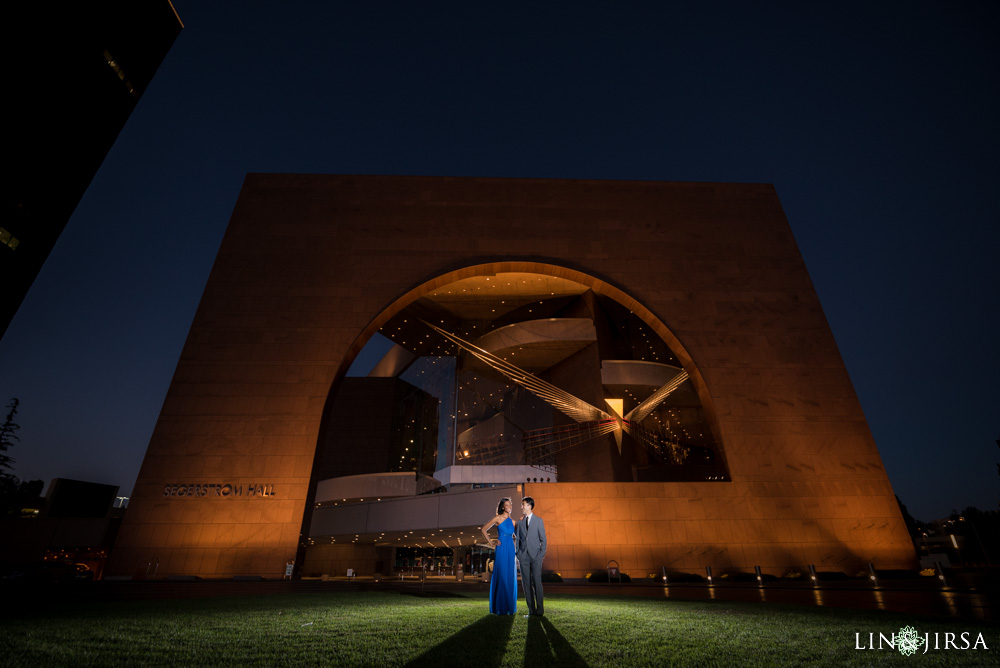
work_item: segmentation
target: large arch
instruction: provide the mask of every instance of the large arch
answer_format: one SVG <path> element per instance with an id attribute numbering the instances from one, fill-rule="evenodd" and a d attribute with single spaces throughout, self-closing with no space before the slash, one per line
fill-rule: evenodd
<path id="1" fill-rule="evenodd" d="M 326 416 L 334 408 L 329 405 L 334 399 L 349 369 L 368 342 L 394 320 L 399 319 L 405 310 L 423 299 L 451 286 L 472 285 L 469 280 L 484 277 L 487 282 L 493 279 L 493 286 L 500 284 L 500 294 L 492 297 L 498 304 L 504 299 L 503 276 L 512 277 L 535 276 L 553 279 L 563 286 L 560 297 L 574 290 L 565 284 L 580 286 L 598 297 L 606 297 L 627 310 L 629 317 L 635 317 L 661 339 L 683 368 L 697 397 L 700 409 L 704 409 L 706 426 L 711 432 L 710 441 L 716 444 L 721 470 L 725 469 L 725 452 L 715 411 L 701 374 L 681 342 L 661 319 L 619 287 L 577 269 L 543 261 L 519 262 L 498 260 L 452 270 L 423 282 L 396 299 L 380 312 L 352 344 L 339 369 L 327 401 Z M 484 322 L 479 318 L 480 336 L 484 327 L 494 327 L 496 323 Z M 558 334 L 542 337 L 550 342 Z M 517 325 L 507 324 L 501 329 L 506 330 Z M 646 385 L 651 385 L 656 381 L 650 380 Z M 556 324 L 553 319 L 546 324 Z M 601 368 L 609 363 L 606 359 Z M 321 435 L 320 449 L 324 440 Z M 321 431 L 333 427 L 325 426 Z M 564 305 L 561 312 L 568 310 Z"/>

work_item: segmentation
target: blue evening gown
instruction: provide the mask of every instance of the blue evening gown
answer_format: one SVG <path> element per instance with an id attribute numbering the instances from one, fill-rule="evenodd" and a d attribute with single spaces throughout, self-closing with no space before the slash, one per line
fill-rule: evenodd
<path id="1" fill-rule="evenodd" d="M 490 614 L 515 614 L 517 599 L 517 578 L 515 562 L 515 550 L 513 534 L 515 529 L 513 521 L 509 517 L 497 526 L 500 544 L 495 551 L 494 564 L 490 587 Z"/>

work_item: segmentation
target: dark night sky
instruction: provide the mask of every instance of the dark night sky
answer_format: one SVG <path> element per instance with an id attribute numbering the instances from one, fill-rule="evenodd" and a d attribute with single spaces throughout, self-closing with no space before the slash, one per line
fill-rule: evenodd
<path id="1" fill-rule="evenodd" d="M 24 479 L 66 477 L 116 484 L 129 494 L 245 173 L 288 172 L 761 182 L 776 186 L 896 491 L 915 516 L 927 520 L 970 505 L 996 509 L 998 496 L 1000 286 L 996 263 L 1000 218 L 1000 16 L 995 2 L 836 3 L 633 3 L 482 3 L 198 2 L 175 0 L 185 27 L 113 148 L 0 344 L 0 399 L 21 398 L 16 473 Z"/>

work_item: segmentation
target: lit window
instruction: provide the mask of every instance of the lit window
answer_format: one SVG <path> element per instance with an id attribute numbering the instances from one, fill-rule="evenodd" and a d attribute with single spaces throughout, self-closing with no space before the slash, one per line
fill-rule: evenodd
<path id="1" fill-rule="evenodd" d="M 109 51 L 105 50 L 104 52 L 104 56 L 108 64 L 113 70 L 115 72 L 119 79 L 123 81 L 130 94 L 135 95 L 137 94 L 131 83 L 125 78 L 125 74 L 115 59 L 111 55 Z"/>
<path id="2" fill-rule="evenodd" d="M 11 249 L 16 249 L 19 244 L 19 239 L 11 235 L 9 231 L 5 230 L 4 228 L 0 228 L 0 245 L 4 245 Z"/>

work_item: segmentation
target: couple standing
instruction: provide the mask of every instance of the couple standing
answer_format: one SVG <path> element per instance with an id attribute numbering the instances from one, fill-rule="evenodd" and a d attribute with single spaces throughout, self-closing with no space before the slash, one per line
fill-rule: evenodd
<path id="1" fill-rule="evenodd" d="M 542 616 L 544 612 L 541 568 L 547 545 L 543 520 L 533 514 L 534 502 L 533 497 L 524 497 L 521 503 L 522 519 L 516 522 L 511 519 L 512 501 L 508 496 L 499 502 L 497 516 L 483 525 L 482 532 L 491 546 L 495 547 L 494 565 L 490 589 L 490 613 L 495 614 L 516 614 L 517 582 L 515 556 L 521 568 L 522 582 L 529 616 Z M 486 532 L 495 524 L 498 528 L 498 539 L 491 539 Z"/>

